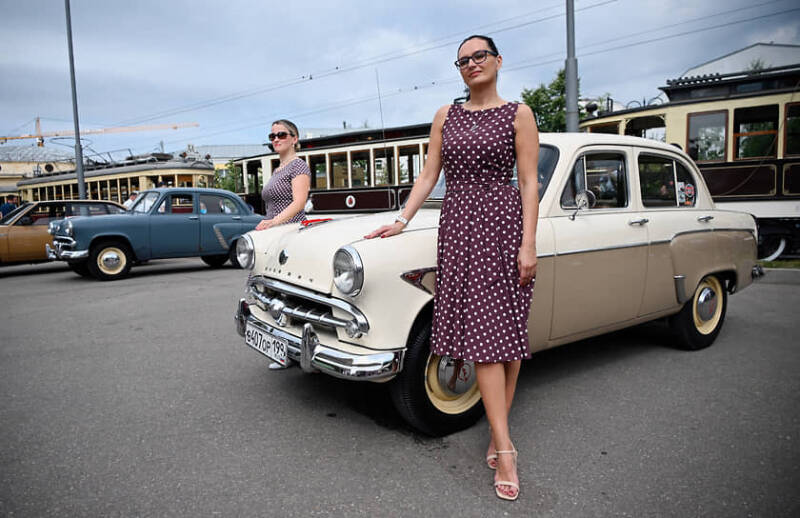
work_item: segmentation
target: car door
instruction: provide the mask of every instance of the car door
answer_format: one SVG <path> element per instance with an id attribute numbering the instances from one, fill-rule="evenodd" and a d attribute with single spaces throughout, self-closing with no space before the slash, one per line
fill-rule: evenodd
<path id="1" fill-rule="evenodd" d="M 708 246 L 709 233 L 713 230 L 711 211 L 697 211 L 698 182 L 690 168 L 679 155 L 657 150 L 637 149 L 636 156 L 639 188 L 643 213 L 648 220 L 647 224 L 650 241 L 647 278 L 640 314 L 645 315 L 669 309 L 678 305 L 674 276 L 682 272 L 675 271 L 674 258 L 678 255 L 684 264 L 711 264 L 714 258 L 708 255 L 713 247 Z"/>
<path id="2" fill-rule="evenodd" d="M 605 146 L 601 148 L 585 149 L 576 156 L 570 173 L 561 186 L 560 210 L 550 219 L 555 238 L 553 313 L 551 339 L 557 339 L 613 325 L 636 317 L 640 307 L 646 270 L 648 237 L 644 217 L 631 203 L 631 184 L 629 175 L 632 149 L 628 147 Z M 588 208 L 578 211 L 575 200 L 576 194 L 587 190 L 593 193 L 597 203 Z"/>
<path id="3" fill-rule="evenodd" d="M 8 228 L 9 261 L 38 261 L 47 259 L 45 248 L 46 243 L 52 245 L 52 237 L 48 232 L 48 226 L 50 221 L 63 218 L 65 214 L 65 202 L 54 201 L 38 203 L 15 221 L 13 225 Z"/>
<path id="4" fill-rule="evenodd" d="M 199 255 L 200 247 L 200 224 L 195 201 L 195 195 L 191 193 L 167 193 L 150 214 L 150 234 L 152 258 L 192 256 Z"/>
<path id="5" fill-rule="evenodd" d="M 200 245 L 202 253 L 213 252 L 226 253 L 229 248 L 228 244 L 232 238 L 242 232 L 242 216 L 239 206 L 229 197 L 216 194 L 199 194 L 200 228 Z"/>

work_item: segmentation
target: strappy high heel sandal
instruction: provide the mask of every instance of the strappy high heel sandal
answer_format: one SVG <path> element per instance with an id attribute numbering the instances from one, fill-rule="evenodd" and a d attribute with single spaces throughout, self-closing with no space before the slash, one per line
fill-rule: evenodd
<path id="1" fill-rule="evenodd" d="M 498 480 L 494 482 L 495 491 L 498 497 L 505 500 L 514 501 L 518 498 L 520 491 L 519 485 L 513 482 L 509 481 Z M 512 450 L 497 450 L 496 455 L 505 454 L 513 454 L 515 466 L 516 466 L 517 456 L 517 450 L 512 446 Z M 500 491 L 500 486 L 508 486 L 516 489 L 516 492 L 511 496 Z"/>
<path id="2" fill-rule="evenodd" d="M 497 461 L 498 457 L 495 449 L 495 454 L 488 454 L 486 457 L 486 463 L 489 469 L 496 470 L 497 468 Z M 490 436 L 490 440 L 491 442 L 491 437 L 492 431 L 490 425 L 489 430 Z"/>

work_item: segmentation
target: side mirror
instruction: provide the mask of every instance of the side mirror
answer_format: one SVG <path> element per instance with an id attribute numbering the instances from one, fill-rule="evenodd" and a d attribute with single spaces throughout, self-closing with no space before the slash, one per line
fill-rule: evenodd
<path id="1" fill-rule="evenodd" d="M 576 194 L 575 198 L 576 208 L 572 215 L 570 216 L 570 220 L 574 220 L 578 212 L 585 209 L 594 207 L 596 203 L 596 197 L 592 191 L 587 190 L 583 190 Z"/>

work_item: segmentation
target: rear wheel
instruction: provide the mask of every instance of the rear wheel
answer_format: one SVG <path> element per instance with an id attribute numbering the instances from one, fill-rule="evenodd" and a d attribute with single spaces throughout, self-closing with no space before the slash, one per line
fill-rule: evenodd
<path id="1" fill-rule="evenodd" d="M 698 350 L 710 346 L 715 340 L 723 325 L 727 307 L 727 293 L 720 278 L 715 275 L 709 275 L 702 279 L 695 291 L 693 296 L 684 306 L 680 312 L 670 318 L 670 325 L 679 338 L 678 347 L 687 350 Z"/>
<path id="2" fill-rule="evenodd" d="M 242 267 L 238 260 L 237 256 L 236 251 L 238 240 L 234 240 L 231 245 L 229 252 L 229 259 L 233 267 L 237 269 L 241 269 Z"/>
<path id="3" fill-rule="evenodd" d="M 768 236 L 764 236 L 758 246 L 758 253 L 759 259 L 766 261 L 773 261 L 782 255 L 786 250 L 788 242 L 787 238 L 779 235 L 772 235 Z"/>
<path id="4" fill-rule="evenodd" d="M 390 391 L 394 405 L 403 418 L 413 427 L 421 432 L 433 436 L 442 436 L 467 428 L 476 422 L 483 414 L 483 407 L 478 388 L 474 364 L 468 361 L 457 360 L 433 354 L 430 349 L 430 338 L 431 328 L 429 322 L 419 330 L 410 342 L 404 361 L 404 368 L 400 375 L 391 382 Z"/>
<path id="5" fill-rule="evenodd" d="M 125 243 L 120 241 L 105 241 L 96 244 L 91 247 L 88 264 L 88 268 L 91 274 L 99 280 L 105 281 L 122 279 L 129 274 L 134 258 L 129 246 Z"/>
<path id="6" fill-rule="evenodd" d="M 74 272 L 79 275 L 83 277 L 91 277 L 92 275 L 89 270 L 87 262 L 83 261 L 78 263 L 68 263 L 69 268 Z"/>
<path id="7" fill-rule="evenodd" d="M 228 254 L 220 254 L 218 255 L 202 256 L 201 258 L 203 262 L 204 262 L 208 265 L 213 268 L 217 268 L 221 267 L 224 263 L 228 261 L 229 257 Z"/>

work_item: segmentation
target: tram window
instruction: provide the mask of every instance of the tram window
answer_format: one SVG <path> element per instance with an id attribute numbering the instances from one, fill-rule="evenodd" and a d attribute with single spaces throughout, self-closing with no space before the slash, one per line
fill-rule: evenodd
<path id="1" fill-rule="evenodd" d="M 366 186 L 370 185 L 369 155 L 369 151 L 351 152 L 352 187 L 362 186 Z"/>
<path id="2" fill-rule="evenodd" d="M 706 168 L 701 170 L 711 195 L 715 197 L 728 197 L 762 195 L 773 196 L 776 192 L 776 167 L 770 164 L 755 166 L 746 166 L 717 168 Z"/>
<path id="3" fill-rule="evenodd" d="M 724 161 L 727 138 L 726 124 L 727 120 L 727 111 L 718 111 L 716 112 L 696 113 L 688 115 L 688 136 L 687 151 L 691 158 L 699 162 L 706 161 Z"/>
<path id="4" fill-rule="evenodd" d="M 416 178 L 419 174 L 421 169 L 420 165 L 419 146 L 415 145 L 413 146 L 402 147 L 398 149 L 399 161 L 399 183 L 413 183 Z"/>
<path id="5" fill-rule="evenodd" d="M 348 187 L 347 155 L 343 153 L 341 154 L 331 154 L 330 157 L 332 173 L 332 187 L 337 188 Z"/>
<path id="6" fill-rule="evenodd" d="M 139 178 L 137 177 L 132 177 L 129 179 L 130 183 L 130 190 L 131 192 L 135 192 L 139 191 Z"/>
<path id="7" fill-rule="evenodd" d="M 734 132 L 736 158 L 774 157 L 776 153 L 778 118 L 778 105 L 767 105 L 755 107 L 734 109 Z"/>
<path id="8" fill-rule="evenodd" d="M 593 208 L 617 208 L 627 206 L 627 185 L 625 167 L 625 158 L 622 154 L 597 152 L 584 154 L 577 160 L 561 198 L 561 205 L 565 208 L 575 208 L 575 194 L 586 189 L 592 191 L 596 199 L 596 203 Z"/>
<path id="9" fill-rule="evenodd" d="M 619 132 L 619 122 L 611 122 L 613 123 L 598 124 L 590 127 L 590 133 L 616 134 L 620 133 Z"/>
<path id="10" fill-rule="evenodd" d="M 389 185 L 394 183 L 394 152 L 393 148 L 379 148 L 374 150 L 375 185 Z"/>
<path id="11" fill-rule="evenodd" d="M 326 189 L 328 186 L 328 182 L 326 161 L 326 157 L 323 153 L 318 155 L 313 155 L 309 156 L 309 164 L 312 174 L 312 188 L 321 189 Z"/>
<path id="12" fill-rule="evenodd" d="M 786 143 L 785 146 L 785 155 L 800 155 L 800 103 L 786 105 L 785 136 Z"/>
<path id="13" fill-rule="evenodd" d="M 655 115 L 635 118 L 627 121 L 625 128 L 625 134 L 645 138 L 662 142 L 666 141 L 666 131 L 664 115 Z"/>

